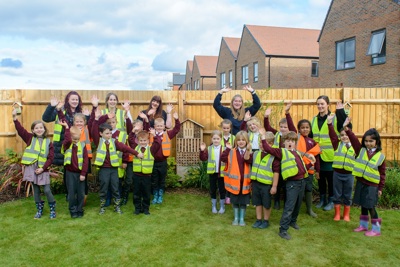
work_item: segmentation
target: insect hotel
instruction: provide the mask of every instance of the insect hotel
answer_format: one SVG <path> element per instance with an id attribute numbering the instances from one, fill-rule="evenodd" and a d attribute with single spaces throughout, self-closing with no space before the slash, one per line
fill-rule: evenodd
<path id="1" fill-rule="evenodd" d="M 190 119 L 185 119 L 181 124 L 181 129 L 176 138 L 176 154 L 177 174 L 183 178 L 185 174 L 188 167 L 192 166 L 197 165 L 200 160 L 199 157 L 200 144 L 203 142 L 203 132 L 204 126 Z"/>

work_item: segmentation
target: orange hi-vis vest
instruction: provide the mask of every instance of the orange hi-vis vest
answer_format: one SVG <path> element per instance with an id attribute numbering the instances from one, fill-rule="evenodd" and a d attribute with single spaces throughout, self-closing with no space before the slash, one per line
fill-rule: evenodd
<path id="1" fill-rule="evenodd" d="M 241 178 L 240 171 L 237 159 L 237 149 L 230 150 L 228 161 L 226 164 L 224 175 L 225 173 L 224 179 L 225 189 L 230 192 L 236 195 L 240 193 L 240 188 L 242 192 L 242 194 L 249 194 L 251 191 L 251 182 L 250 175 L 251 177 L 250 168 L 250 164 L 244 162 L 244 171 L 243 184 L 241 189 L 240 186 L 241 182 Z"/>
<path id="2" fill-rule="evenodd" d="M 307 151 L 306 145 L 306 141 L 304 137 L 300 134 L 298 134 L 297 150 L 301 152 L 311 154 L 315 156 L 322 153 L 321 149 L 318 143 L 316 143 L 316 145 L 309 150 Z M 309 164 L 311 161 L 305 156 L 302 157 L 303 160 L 305 165 Z M 315 172 L 315 170 L 313 166 L 312 168 L 308 170 L 309 175 L 310 174 L 314 174 Z"/>
<path id="3" fill-rule="evenodd" d="M 84 127 L 81 131 L 80 141 L 83 142 L 84 142 L 85 145 L 87 150 L 88 158 L 91 159 L 92 157 L 91 141 L 90 139 L 89 132 L 87 126 L 84 126 Z"/>
<path id="4" fill-rule="evenodd" d="M 167 132 L 165 131 L 163 132 L 162 145 L 162 152 L 165 157 L 169 157 L 171 153 L 171 139 L 169 137 Z M 154 138 L 151 134 L 150 136 L 150 146 L 151 146 L 154 140 Z"/>

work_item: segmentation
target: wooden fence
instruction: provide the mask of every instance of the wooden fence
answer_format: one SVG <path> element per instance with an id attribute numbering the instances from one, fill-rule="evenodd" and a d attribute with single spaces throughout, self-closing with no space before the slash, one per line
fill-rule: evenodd
<path id="1" fill-rule="evenodd" d="M 262 119 L 265 108 L 269 106 L 273 108 L 272 125 L 277 129 L 277 123 L 283 115 L 283 103 L 291 100 L 293 104 L 291 111 L 294 122 L 304 118 L 311 120 L 317 113 L 315 103 L 318 96 L 323 95 L 329 96 L 331 101 L 330 110 L 335 111 L 335 103 L 339 100 L 351 103 L 350 114 L 353 120 L 353 130 L 360 138 L 367 129 L 374 127 L 381 133 L 383 151 L 389 160 L 400 159 L 399 147 L 400 135 L 400 88 L 319 88 L 317 89 L 284 89 L 256 90 L 263 103 L 262 109 L 257 116 Z M 207 143 L 211 140 L 209 135 L 212 130 L 217 129 L 221 119 L 212 107 L 217 91 L 114 91 L 118 96 L 120 101 L 128 99 L 131 103 L 131 113 L 135 118 L 139 111 L 145 109 L 153 95 L 160 95 L 164 103 L 170 103 L 174 105 L 174 110 L 178 112 L 181 120 L 191 119 L 204 126 L 204 139 Z M 18 101 L 23 104 L 22 115 L 19 119 L 28 130 L 32 121 L 40 119 L 52 96 L 63 99 L 69 90 L 18 90 L 0 90 L 0 113 L 4 116 L 0 123 L 0 154 L 4 154 L 7 147 L 22 153 L 24 146 L 23 141 L 17 136 L 12 120 L 11 112 L 14 101 Z M 109 91 L 86 90 L 77 92 L 82 96 L 84 107 L 91 108 L 91 98 L 94 93 L 102 100 Z M 223 94 L 222 104 L 229 106 L 230 101 L 235 94 L 241 94 L 247 103 L 251 103 L 251 94 L 240 89 Z M 54 123 L 47 123 L 49 130 L 52 134 Z"/>

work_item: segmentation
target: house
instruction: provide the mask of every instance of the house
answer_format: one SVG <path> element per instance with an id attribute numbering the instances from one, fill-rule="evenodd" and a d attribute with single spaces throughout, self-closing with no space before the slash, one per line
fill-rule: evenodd
<path id="1" fill-rule="evenodd" d="M 216 56 L 205 56 L 195 55 L 193 60 L 192 81 L 192 90 L 216 90 L 216 68 L 218 57 Z"/>
<path id="2" fill-rule="evenodd" d="M 222 89 L 220 88 L 228 87 L 233 89 L 237 89 L 236 76 L 237 78 L 237 56 L 241 39 L 239 38 L 226 37 L 222 37 L 221 41 L 220 48 L 216 70 L 217 75 L 216 80 L 217 89 Z"/>
<path id="3" fill-rule="evenodd" d="M 320 31 L 313 29 L 306 29 L 264 26 L 248 25 L 244 25 L 237 57 L 236 80 L 236 89 L 240 89 L 245 85 L 251 85 L 254 89 L 273 88 L 312 88 L 318 86 L 318 70 L 319 50 L 317 41 Z M 226 64 L 220 60 L 219 64 Z"/>
<path id="4" fill-rule="evenodd" d="M 185 83 L 185 74 L 175 73 L 173 73 L 172 86 L 172 90 L 177 91 L 175 90 L 180 90 L 180 89 Z"/>
<path id="5" fill-rule="evenodd" d="M 192 87 L 193 82 L 192 77 L 193 65 L 193 61 L 191 60 L 187 60 L 186 67 L 185 78 L 185 82 L 184 86 L 181 87 L 180 90 L 192 90 L 193 86 Z"/>
<path id="6" fill-rule="evenodd" d="M 333 87 L 337 86 L 344 87 L 400 87 L 400 5 L 398 0 L 360 0 L 356 1 L 346 0 L 332 0 L 329 8 L 318 40 L 319 44 L 319 73 L 320 87 Z"/>

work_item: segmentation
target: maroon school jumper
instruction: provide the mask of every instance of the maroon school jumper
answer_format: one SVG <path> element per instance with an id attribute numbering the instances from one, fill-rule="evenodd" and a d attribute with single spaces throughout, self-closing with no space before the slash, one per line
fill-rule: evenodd
<path id="1" fill-rule="evenodd" d="M 80 173 L 81 176 L 86 176 L 86 175 L 88 171 L 89 160 L 87 150 L 85 144 L 83 147 L 83 159 L 82 170 L 79 169 L 78 156 L 77 157 L 78 151 L 78 147 L 75 145 L 73 145 L 71 153 L 71 163 L 64 166 L 67 171 L 75 173 Z M 66 151 L 71 146 L 72 142 L 70 131 L 69 127 L 68 129 L 65 129 L 65 133 L 64 137 L 63 146 L 64 151 Z"/>

